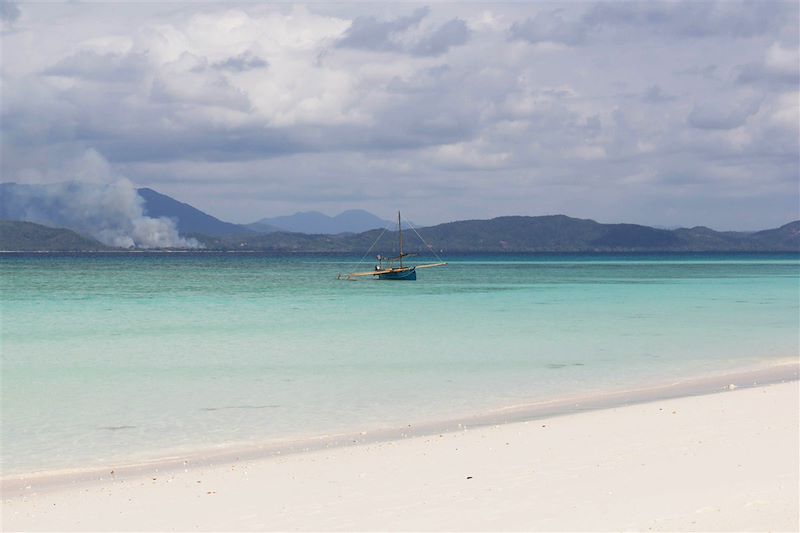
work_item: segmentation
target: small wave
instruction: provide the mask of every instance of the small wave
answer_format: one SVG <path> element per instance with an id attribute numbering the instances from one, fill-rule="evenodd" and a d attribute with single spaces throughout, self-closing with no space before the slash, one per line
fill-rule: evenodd
<path id="1" fill-rule="evenodd" d="M 560 369 L 572 366 L 584 366 L 584 364 L 582 363 L 550 363 L 545 366 L 550 369 Z"/>
<path id="2" fill-rule="evenodd" d="M 256 409 L 277 408 L 281 406 L 276 404 L 274 405 L 248 405 L 232 406 L 210 407 L 206 407 L 200 409 L 203 411 L 213 411 L 233 409 Z"/>
<path id="3" fill-rule="evenodd" d="M 116 431 L 130 429 L 134 429 L 137 427 L 135 426 L 126 425 L 122 425 L 120 426 L 103 426 L 98 428 L 98 429 L 111 431 Z"/>

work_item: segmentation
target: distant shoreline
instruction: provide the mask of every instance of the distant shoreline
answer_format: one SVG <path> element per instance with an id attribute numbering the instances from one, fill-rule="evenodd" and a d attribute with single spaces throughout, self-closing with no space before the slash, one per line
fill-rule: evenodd
<path id="1" fill-rule="evenodd" d="M 0 250 L 0 254 L 13 255 L 126 255 L 191 254 L 202 255 L 222 254 L 233 255 L 280 255 L 295 256 L 299 255 L 318 256 L 336 256 L 351 257 L 360 256 L 359 252 L 349 251 L 278 250 L 239 250 L 205 249 L 111 249 L 109 250 Z M 443 252 L 449 256 L 467 257 L 472 256 L 506 256 L 504 257 L 545 255 L 562 256 L 643 256 L 663 255 L 686 256 L 711 256 L 734 255 L 747 256 L 770 255 L 787 255 L 800 257 L 800 251 L 790 250 L 719 250 L 697 251 L 657 250 L 559 251 L 543 250 L 541 251 L 457 251 Z M 424 254 L 413 254 L 420 257 L 428 257 Z"/>
<path id="2" fill-rule="evenodd" d="M 507 216 L 484 220 L 463 220 L 415 229 L 407 234 L 404 243 L 404 252 L 425 254 L 434 251 L 447 254 L 460 252 L 483 253 L 594 252 L 598 253 L 643 252 L 800 252 L 800 221 L 792 221 L 780 227 L 758 231 L 717 231 L 701 226 L 668 230 L 635 224 L 607 224 L 560 215 L 542 216 Z M 383 229 L 328 234 L 285 231 L 257 232 L 244 228 L 242 233 L 204 233 L 201 228 L 189 227 L 179 228 L 179 240 L 159 241 L 135 240 L 130 236 L 115 240 L 98 240 L 99 236 L 84 227 L 81 235 L 72 229 L 51 227 L 24 221 L 0 221 L 0 250 L 63 250 L 90 251 L 119 250 L 118 244 L 137 246 L 137 251 L 158 246 L 163 250 L 265 251 L 329 253 L 334 252 L 362 253 L 373 249 L 380 254 L 397 247 L 397 232 Z"/>

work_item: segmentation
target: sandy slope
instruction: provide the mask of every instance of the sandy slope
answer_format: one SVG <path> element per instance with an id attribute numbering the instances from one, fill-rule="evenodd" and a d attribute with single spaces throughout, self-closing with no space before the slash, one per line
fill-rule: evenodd
<path id="1" fill-rule="evenodd" d="M 347 447 L 232 463 L 201 466 L 175 472 L 159 472 L 48 489 L 32 488 L 24 494 L 3 494 L 3 530 L 258 530 L 262 529 L 367 530 L 798 530 L 798 490 L 799 472 L 798 381 L 776 385 L 668 400 L 433 436 Z"/>

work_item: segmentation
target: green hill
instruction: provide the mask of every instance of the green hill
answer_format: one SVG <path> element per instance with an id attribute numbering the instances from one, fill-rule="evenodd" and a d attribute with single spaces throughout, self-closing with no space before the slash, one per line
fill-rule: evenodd
<path id="1" fill-rule="evenodd" d="M 760 231 L 753 234 L 753 238 L 766 245 L 778 249 L 798 249 L 798 242 L 800 242 L 800 221 L 794 221 L 775 229 Z"/>
<path id="2" fill-rule="evenodd" d="M 92 239 L 86 238 L 71 230 L 60 228 L 53 228 L 29 222 L 11 221 L 1 220 L 0 225 L 0 250 L 7 251 L 94 251 L 111 249 L 106 246 Z"/>
<path id="3" fill-rule="evenodd" d="M 405 250 L 411 252 L 426 251 L 426 244 L 445 253 L 466 252 L 616 252 L 633 251 L 652 252 L 669 251 L 710 252 L 743 251 L 800 251 L 800 221 L 793 222 L 779 228 L 752 233 L 742 232 L 719 232 L 703 227 L 668 230 L 633 224 L 603 224 L 592 220 L 572 218 L 562 215 L 536 217 L 514 216 L 500 217 L 489 220 L 470 220 L 446 223 L 417 230 L 421 238 L 413 231 L 404 230 Z M 347 252 L 364 253 L 382 235 L 374 249 L 375 253 L 391 254 L 397 250 L 397 232 L 373 230 L 359 234 L 313 235 L 280 232 L 260 235 L 213 239 L 202 235 L 194 235 L 210 249 L 223 249 L 322 252 Z"/>
<path id="4" fill-rule="evenodd" d="M 752 251 L 800 252 L 800 221 L 791 222 L 779 228 L 755 232 L 719 232 L 703 227 L 668 230 L 633 224 L 604 224 L 591 220 L 556 215 L 536 217 L 511 216 L 492 219 L 451 222 L 417 230 L 404 230 L 405 252 L 426 252 L 428 245 L 438 253 L 481 252 L 492 253 L 515 252 L 719 252 Z M 183 236 L 196 238 L 209 250 L 228 250 L 323 253 L 336 252 L 363 254 L 375 243 L 370 253 L 389 255 L 397 252 L 397 232 L 379 229 L 356 234 L 321 235 L 281 232 L 232 236 L 214 236 L 192 233 Z M 110 248 L 67 229 L 56 229 L 31 223 L 0 221 L 0 249 L 25 251 L 44 250 L 60 251 L 71 250 L 77 251 L 106 250 Z"/>

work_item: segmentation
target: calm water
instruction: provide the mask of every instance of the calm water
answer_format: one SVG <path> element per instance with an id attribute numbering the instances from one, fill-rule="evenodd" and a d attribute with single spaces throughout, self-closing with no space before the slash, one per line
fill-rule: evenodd
<path id="1" fill-rule="evenodd" d="M 172 449 L 210 447 L 232 443 L 374 429 L 443 418 L 546 397 L 635 385 L 798 356 L 800 258 L 789 255 L 470 256 L 449 258 L 449 267 L 420 271 L 418 282 L 336 281 L 336 273 L 352 271 L 358 258 L 219 254 L 124 254 L 83 256 L 7 255 L 0 257 L 0 287 L 2 294 L 2 474 L 97 465 L 163 454 Z"/>

